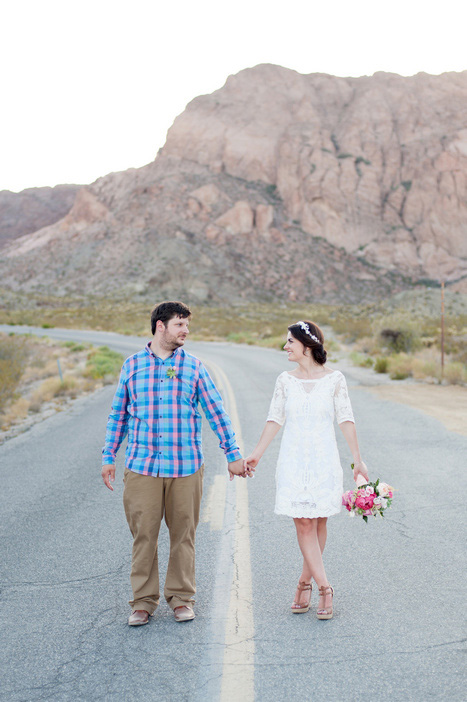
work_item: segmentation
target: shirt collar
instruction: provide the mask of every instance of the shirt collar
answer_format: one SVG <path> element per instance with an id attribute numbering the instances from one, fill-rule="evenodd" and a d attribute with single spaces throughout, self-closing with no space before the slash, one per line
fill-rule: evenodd
<path id="1" fill-rule="evenodd" d="M 182 347 L 176 348 L 170 356 L 165 359 L 161 359 L 160 357 L 153 353 L 151 346 L 151 340 L 146 345 L 145 349 L 148 354 L 156 360 L 161 363 L 174 362 L 182 349 Z"/>

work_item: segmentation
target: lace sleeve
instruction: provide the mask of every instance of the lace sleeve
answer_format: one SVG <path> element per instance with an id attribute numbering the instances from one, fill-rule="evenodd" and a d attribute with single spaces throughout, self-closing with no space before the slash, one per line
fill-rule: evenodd
<path id="1" fill-rule="evenodd" d="M 285 421 L 285 413 L 286 393 L 284 381 L 281 375 L 279 376 L 276 381 L 274 392 L 271 402 L 267 418 L 267 421 L 273 421 L 282 426 Z"/>
<path id="2" fill-rule="evenodd" d="M 346 380 L 343 374 L 339 373 L 339 375 L 334 390 L 334 406 L 335 416 L 338 424 L 348 421 L 355 423 L 349 396 L 348 393 Z"/>

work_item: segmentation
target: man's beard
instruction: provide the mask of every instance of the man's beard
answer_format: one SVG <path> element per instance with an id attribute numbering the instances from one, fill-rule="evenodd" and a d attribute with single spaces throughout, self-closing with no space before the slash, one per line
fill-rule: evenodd
<path id="1" fill-rule="evenodd" d="M 172 351 L 184 345 L 185 339 L 180 339 L 176 337 L 171 336 L 166 339 L 166 338 L 163 339 L 163 343 L 166 349 L 168 350 L 172 350 Z"/>

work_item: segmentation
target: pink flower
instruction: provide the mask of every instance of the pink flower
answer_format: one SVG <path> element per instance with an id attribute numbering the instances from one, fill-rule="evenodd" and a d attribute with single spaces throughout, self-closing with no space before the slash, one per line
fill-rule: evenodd
<path id="1" fill-rule="evenodd" d="M 363 510 L 370 510 L 373 506 L 375 496 L 373 492 L 371 495 L 363 494 L 357 495 L 355 502 L 355 506 Z M 364 493 L 366 491 L 359 491 L 360 493 Z"/>

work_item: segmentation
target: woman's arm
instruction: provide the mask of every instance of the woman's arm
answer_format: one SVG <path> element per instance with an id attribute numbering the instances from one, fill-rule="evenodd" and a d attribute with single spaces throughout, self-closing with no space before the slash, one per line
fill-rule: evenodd
<path id="1" fill-rule="evenodd" d="M 358 444 L 356 429 L 354 423 L 350 421 L 343 421 L 339 426 L 348 444 L 354 460 L 354 468 L 353 470 L 355 483 L 357 481 L 358 475 L 361 474 L 367 482 L 369 479 L 366 464 L 362 461 Z"/>
<path id="2" fill-rule="evenodd" d="M 257 445 L 251 454 L 244 461 L 246 471 L 248 471 L 252 468 L 255 468 L 261 458 L 269 445 L 277 434 L 281 427 L 281 425 L 274 421 L 267 421 Z"/>

